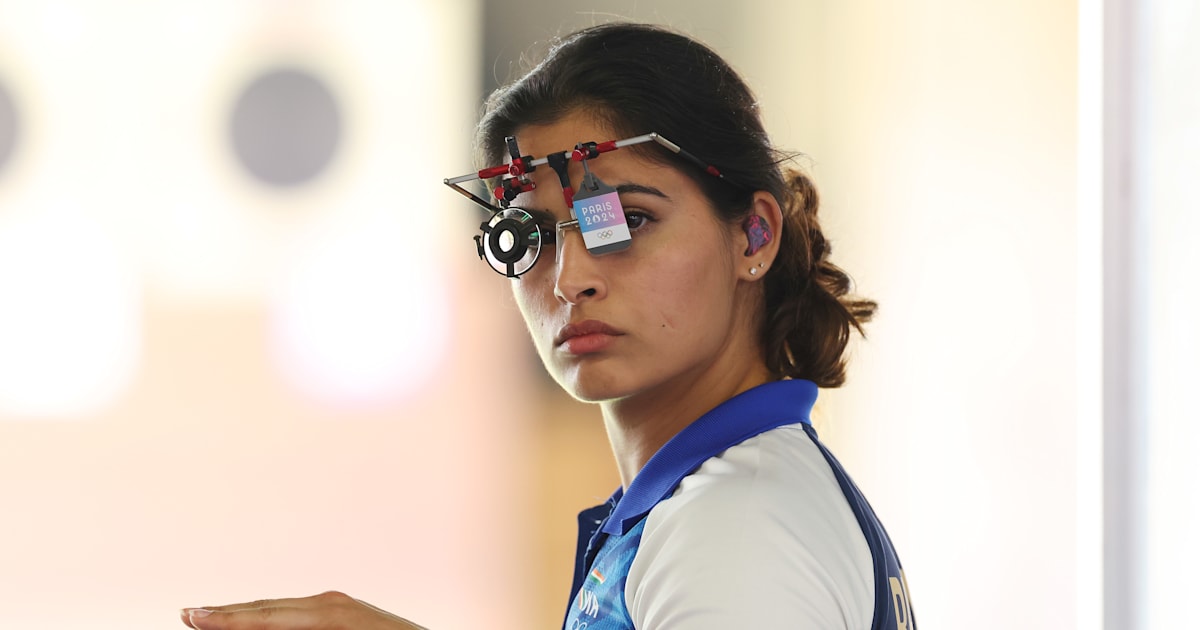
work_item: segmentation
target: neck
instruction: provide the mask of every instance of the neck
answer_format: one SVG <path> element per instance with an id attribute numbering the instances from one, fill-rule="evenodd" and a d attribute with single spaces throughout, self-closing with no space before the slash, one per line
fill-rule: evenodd
<path id="1" fill-rule="evenodd" d="M 627 489 L 647 461 L 669 440 L 705 413 L 734 396 L 771 380 L 764 363 L 760 361 L 742 370 L 717 370 L 705 365 L 701 374 L 683 376 L 654 388 L 626 398 L 601 403 L 602 414 L 623 487 Z"/>

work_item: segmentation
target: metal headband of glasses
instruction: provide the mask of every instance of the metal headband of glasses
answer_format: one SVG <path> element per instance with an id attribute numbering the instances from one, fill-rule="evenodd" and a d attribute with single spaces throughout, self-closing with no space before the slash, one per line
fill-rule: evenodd
<path id="1" fill-rule="evenodd" d="M 620 250 L 629 246 L 631 238 L 616 191 L 599 180 L 588 168 L 588 160 L 617 149 L 652 141 L 694 164 L 712 176 L 725 179 L 721 172 L 657 133 L 650 133 L 630 138 L 599 143 L 593 142 L 580 143 L 572 150 L 559 151 L 537 159 L 530 155 L 521 155 L 514 137 L 505 138 L 512 162 L 444 180 L 445 184 L 493 214 L 480 227 L 482 234 L 474 236 L 478 255 L 496 271 L 510 278 L 516 278 L 531 268 L 537 259 L 543 242 L 552 236 L 548 230 L 544 230 L 529 213 L 519 208 L 510 208 L 511 202 L 520 194 L 534 190 L 535 184 L 529 176 L 538 166 L 548 165 L 558 176 L 572 219 L 556 223 L 553 238 L 561 243 L 558 234 L 567 229 L 580 229 L 589 252 L 596 255 Z M 501 178 L 491 193 L 499 205 L 494 205 L 461 185 L 473 181 L 497 178 Z M 570 161 L 582 162 L 585 173 L 579 194 L 571 187 L 567 167 Z M 586 224 L 580 227 L 581 217 Z"/>

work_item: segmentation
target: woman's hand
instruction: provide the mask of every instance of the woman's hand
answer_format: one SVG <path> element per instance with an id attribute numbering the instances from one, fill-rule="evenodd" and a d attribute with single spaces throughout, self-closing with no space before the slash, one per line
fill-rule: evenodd
<path id="1" fill-rule="evenodd" d="M 369 604 L 338 592 L 328 592 L 315 596 L 293 599 L 262 600 L 249 603 L 200 608 L 185 608 L 180 612 L 183 623 L 196 630 L 427 630 L 421 627 Z"/>

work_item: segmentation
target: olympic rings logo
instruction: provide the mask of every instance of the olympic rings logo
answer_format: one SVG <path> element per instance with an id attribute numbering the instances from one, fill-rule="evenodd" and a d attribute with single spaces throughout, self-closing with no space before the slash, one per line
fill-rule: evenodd
<path id="1" fill-rule="evenodd" d="M 613 237 L 613 230 L 605 230 L 598 233 L 597 237 L 602 240 L 607 240 Z"/>

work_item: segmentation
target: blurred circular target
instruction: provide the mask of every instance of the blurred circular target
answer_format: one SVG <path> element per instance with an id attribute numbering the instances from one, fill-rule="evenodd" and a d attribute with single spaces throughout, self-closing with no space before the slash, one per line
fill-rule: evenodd
<path id="1" fill-rule="evenodd" d="M 270 185 L 284 187 L 300 185 L 316 178 L 333 159 L 343 132 L 342 118 L 334 94 L 319 78 L 302 69 L 281 68 L 269 70 L 253 79 L 238 96 L 231 118 L 231 132 L 233 149 L 243 167 L 257 179 Z"/>
<path id="2" fill-rule="evenodd" d="M 14 152 L 17 138 L 17 127 L 18 123 L 15 105 L 4 83 L 0 82 L 0 173 L 2 173 L 5 166 Z"/>

